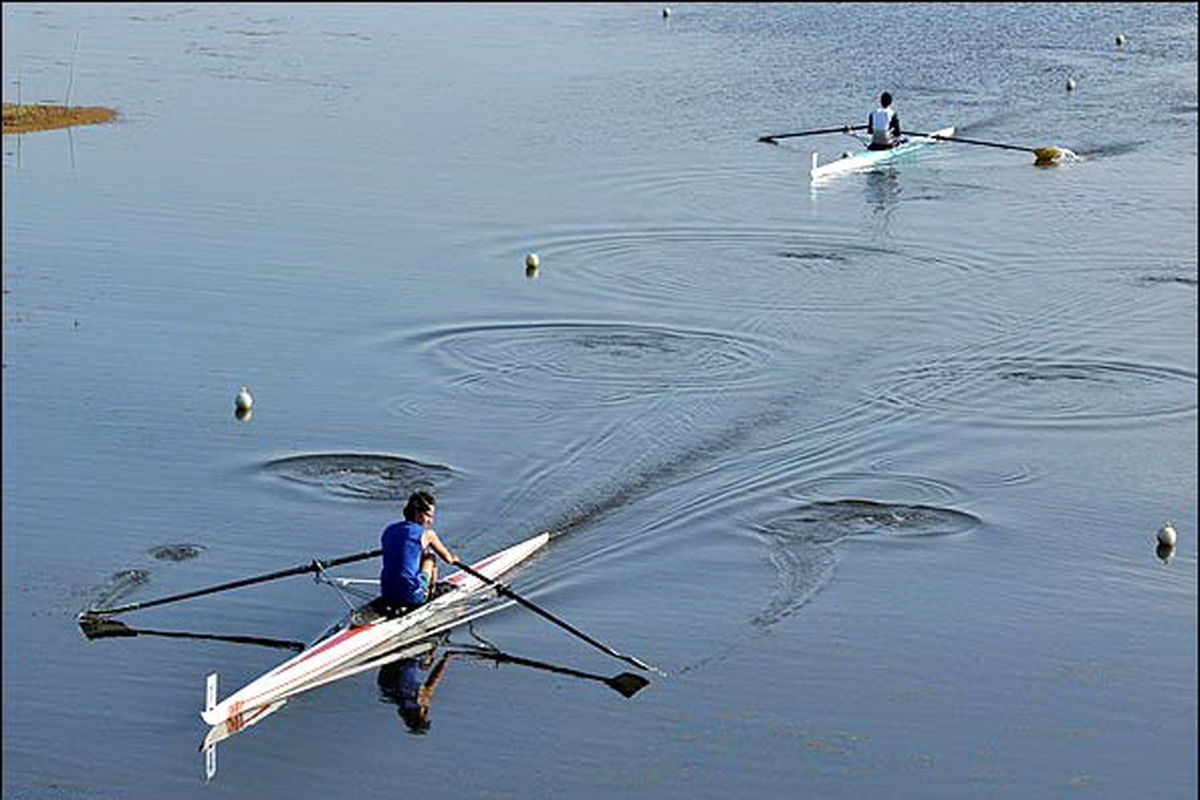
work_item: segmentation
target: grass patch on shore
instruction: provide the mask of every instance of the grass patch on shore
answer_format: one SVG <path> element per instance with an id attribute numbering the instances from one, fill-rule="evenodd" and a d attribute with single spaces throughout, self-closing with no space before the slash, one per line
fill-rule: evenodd
<path id="1" fill-rule="evenodd" d="M 117 116 L 117 110 L 105 107 L 75 107 L 45 104 L 16 104 L 4 103 L 3 108 L 3 133 L 7 134 L 12 133 L 16 134 L 74 126 L 104 123 L 113 121 Z"/>

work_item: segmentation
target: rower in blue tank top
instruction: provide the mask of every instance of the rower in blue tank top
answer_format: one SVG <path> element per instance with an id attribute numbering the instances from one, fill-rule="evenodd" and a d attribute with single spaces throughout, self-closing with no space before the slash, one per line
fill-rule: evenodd
<path id="1" fill-rule="evenodd" d="M 456 557 L 441 541 L 432 527 L 436 508 L 436 501 L 428 491 L 417 491 L 410 496 L 404 509 L 404 520 L 389 524 L 382 533 L 381 606 L 393 611 L 422 604 L 430 599 L 432 587 L 437 583 L 437 556 L 449 563 L 456 562 Z"/>
<path id="2" fill-rule="evenodd" d="M 871 150 L 883 150 L 890 149 L 901 141 L 901 128 L 898 115 L 892 107 L 892 97 L 888 91 L 881 94 L 879 107 L 869 115 L 867 129 L 872 138 L 867 148 Z"/>

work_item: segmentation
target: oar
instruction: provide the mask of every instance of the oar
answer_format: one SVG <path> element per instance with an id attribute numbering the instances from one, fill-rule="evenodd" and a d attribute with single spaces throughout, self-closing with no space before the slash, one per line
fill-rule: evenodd
<path id="1" fill-rule="evenodd" d="M 585 672 L 571 668 L 547 663 L 507 654 L 499 651 L 493 652 L 473 649 L 460 651 L 447 651 L 475 658 L 494 661 L 498 663 L 509 663 L 564 675 L 597 681 L 605 684 L 628 699 L 650 683 L 642 676 L 627 672 L 611 677 Z"/>
<path id="2" fill-rule="evenodd" d="M 303 642 L 254 636 L 216 634 L 140 629 L 132 628 L 118 620 L 94 616 L 79 619 L 80 629 L 89 640 L 120 637 L 155 636 L 173 638 L 182 638 L 256 645 L 299 652 L 307 646 Z"/>
<path id="3" fill-rule="evenodd" d="M 563 628 L 593 646 L 609 655 L 624 661 L 644 670 L 660 672 L 657 669 L 633 656 L 623 654 L 604 644 L 521 596 L 504 584 L 495 580 L 460 561 L 454 561 L 453 565 L 484 582 L 495 587 L 500 594 L 506 596 Z"/>
<path id="4" fill-rule="evenodd" d="M 904 131 L 904 135 L 913 136 L 920 136 L 939 140 L 964 143 L 1001 149 L 1029 152 L 1035 154 L 1035 165 L 1047 165 L 1056 163 L 1064 157 L 1070 158 L 1074 157 L 1074 153 L 1068 149 L 1054 146 L 1045 146 L 1037 148 L 971 139 L 957 136 L 947 136 L 935 134 Z"/>
<path id="5" fill-rule="evenodd" d="M 848 133 L 854 130 L 866 129 L 866 125 L 846 125 L 833 128 L 818 129 L 791 133 L 764 135 L 758 138 L 759 142 L 775 143 L 775 139 L 799 137 L 822 134 L 843 132 Z"/>
<path id="6" fill-rule="evenodd" d="M 80 613 L 79 618 L 82 620 L 88 617 L 111 615 L 150 607 L 281 578 L 311 572 L 317 572 L 331 567 L 380 556 L 383 550 L 377 549 L 326 560 L 314 560 L 307 564 L 192 591 L 157 599 L 106 608 L 90 608 Z"/>

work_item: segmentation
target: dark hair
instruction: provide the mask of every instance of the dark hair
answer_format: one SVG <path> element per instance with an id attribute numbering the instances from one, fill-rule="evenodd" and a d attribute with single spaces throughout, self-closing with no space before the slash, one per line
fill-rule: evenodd
<path id="1" fill-rule="evenodd" d="M 408 499 L 403 511 L 405 519 L 409 521 L 418 521 L 419 517 L 428 512 L 432 511 L 436 505 L 436 501 L 432 494 L 424 490 L 420 490 L 412 493 Z"/>
<path id="2" fill-rule="evenodd" d="M 881 106 L 885 108 L 891 105 L 892 101 L 892 97 L 890 93 L 886 91 L 881 94 L 880 100 Z"/>

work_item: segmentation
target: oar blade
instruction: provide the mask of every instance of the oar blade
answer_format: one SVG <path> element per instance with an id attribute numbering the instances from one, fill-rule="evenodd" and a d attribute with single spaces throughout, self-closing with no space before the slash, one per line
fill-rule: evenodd
<path id="1" fill-rule="evenodd" d="M 120 621 L 93 615 L 81 615 L 78 620 L 79 627 L 88 640 L 92 640 L 101 638 L 124 637 L 136 637 L 138 633 Z"/>
<path id="2" fill-rule="evenodd" d="M 1053 146 L 1034 148 L 1035 160 L 1035 166 L 1056 166 L 1064 162 L 1074 160 L 1078 157 L 1070 149 Z"/>
<path id="3" fill-rule="evenodd" d="M 618 692 L 626 698 L 631 698 L 651 682 L 642 676 L 627 672 L 624 672 L 606 680 L 605 683 Z"/>

